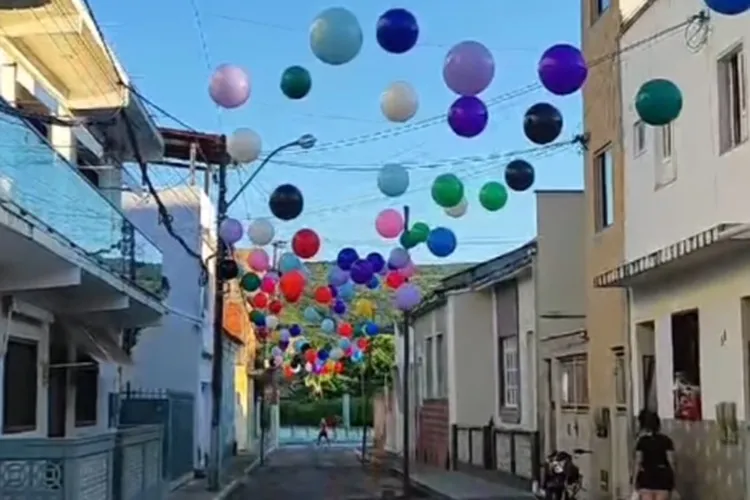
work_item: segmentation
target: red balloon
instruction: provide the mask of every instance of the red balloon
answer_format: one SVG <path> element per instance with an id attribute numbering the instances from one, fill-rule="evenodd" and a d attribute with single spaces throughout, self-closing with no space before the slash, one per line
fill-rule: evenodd
<path id="1" fill-rule="evenodd" d="M 305 276 L 299 271 L 296 270 L 286 273 L 281 277 L 279 285 L 281 291 L 287 299 L 296 295 L 301 295 L 304 289 L 305 283 Z"/>
<path id="2" fill-rule="evenodd" d="M 287 303 L 292 304 L 296 303 L 301 299 L 302 295 L 301 293 L 297 293 L 299 294 L 288 295 L 284 296 Z"/>
<path id="3" fill-rule="evenodd" d="M 268 294 L 273 294 L 276 288 L 276 284 L 275 280 L 267 276 L 262 279 L 261 284 L 261 290 Z"/>
<path id="4" fill-rule="evenodd" d="M 268 336 L 268 332 L 267 328 L 263 327 L 256 327 L 255 332 L 256 333 L 256 337 L 260 340 L 265 340 Z"/>
<path id="5" fill-rule="evenodd" d="M 344 368 L 343 363 L 342 363 L 339 361 L 337 361 L 334 366 L 334 369 L 335 373 L 340 374 L 344 372 Z"/>
<path id="6" fill-rule="evenodd" d="M 291 367 L 287 365 L 287 366 L 284 367 L 284 373 L 286 378 L 288 379 L 292 379 L 294 376 L 295 375 L 294 372 L 291 368 Z"/>
<path id="7" fill-rule="evenodd" d="M 388 287 L 395 290 L 401 286 L 407 279 L 400 273 L 396 271 L 392 271 L 387 274 L 386 279 L 386 283 Z"/>
<path id="8" fill-rule="evenodd" d="M 361 351 L 367 351 L 368 347 L 369 347 L 369 343 L 368 339 L 364 338 L 360 338 L 359 340 L 358 338 L 357 344 Z"/>
<path id="9" fill-rule="evenodd" d="M 262 309 L 267 308 L 269 300 L 267 295 L 263 293 L 256 293 L 252 298 L 252 304 L 255 308 Z"/>
<path id="10" fill-rule="evenodd" d="M 283 307 L 282 303 L 278 300 L 273 300 L 269 303 L 268 308 L 271 313 L 276 315 L 280 313 Z"/>
<path id="11" fill-rule="evenodd" d="M 339 324 L 338 331 L 339 335 L 349 338 L 353 335 L 353 328 L 351 324 L 347 322 L 342 322 Z"/>
<path id="12" fill-rule="evenodd" d="M 314 257 L 320 249 L 320 239 L 316 232 L 310 229 L 305 228 L 296 232 L 292 240 L 292 250 L 297 256 L 303 259 L 308 259 Z"/>
<path id="13" fill-rule="evenodd" d="M 306 361 L 310 363 L 314 363 L 316 361 L 317 357 L 317 353 L 318 352 L 313 349 L 308 349 L 305 353 L 305 357 Z"/>
<path id="14" fill-rule="evenodd" d="M 317 302 L 321 304 L 329 304 L 333 299 L 333 295 L 331 289 L 327 286 L 321 286 L 316 289 L 314 293 L 314 297 Z"/>

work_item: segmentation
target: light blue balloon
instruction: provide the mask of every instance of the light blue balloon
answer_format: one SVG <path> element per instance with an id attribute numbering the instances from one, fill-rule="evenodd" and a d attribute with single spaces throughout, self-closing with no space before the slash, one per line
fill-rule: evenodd
<path id="1" fill-rule="evenodd" d="M 397 197 L 405 193 L 409 186 L 409 172 L 405 167 L 399 164 L 386 164 L 381 169 L 378 175 L 377 182 L 379 190 L 388 197 Z"/>
<path id="2" fill-rule="evenodd" d="M 307 341 L 303 339 L 298 339 L 294 344 L 295 351 L 300 352 L 307 343 Z"/>
<path id="3" fill-rule="evenodd" d="M 363 33 L 359 22 L 354 14 L 348 10 L 340 7 L 335 7 L 324 11 L 315 18 L 310 30 L 310 44 L 312 51 L 317 58 L 323 62 L 332 65 L 340 65 L 348 63 L 356 57 L 361 50 L 363 43 Z"/>
<path id="4" fill-rule="evenodd" d="M 362 362 L 364 358 L 364 357 L 363 353 L 359 350 L 355 350 L 352 354 L 351 358 L 353 362 L 358 363 Z"/>
<path id="5" fill-rule="evenodd" d="M 303 314 L 304 317 L 308 322 L 315 323 L 319 322 L 321 320 L 321 316 L 315 308 L 309 305 L 305 310 Z"/>
<path id="6" fill-rule="evenodd" d="M 321 329 L 324 333 L 328 334 L 332 334 L 335 330 L 335 324 L 333 320 L 329 318 L 325 318 L 321 323 Z"/>
<path id="7" fill-rule="evenodd" d="M 344 351 L 350 348 L 352 344 L 350 340 L 346 338 L 341 338 L 339 341 L 339 347 Z"/>
<path id="8" fill-rule="evenodd" d="M 281 255 L 279 262 L 279 270 L 283 273 L 287 273 L 295 270 L 299 270 L 302 266 L 302 262 L 294 253 L 286 252 Z"/>
<path id="9" fill-rule="evenodd" d="M 331 360 L 337 361 L 341 359 L 344 355 L 343 351 L 340 347 L 336 347 L 331 350 L 330 357 Z"/>
<path id="10" fill-rule="evenodd" d="M 338 298 L 346 302 L 350 302 L 354 297 L 355 293 L 355 289 L 354 285 L 350 280 L 348 282 L 342 285 L 338 289 Z"/>

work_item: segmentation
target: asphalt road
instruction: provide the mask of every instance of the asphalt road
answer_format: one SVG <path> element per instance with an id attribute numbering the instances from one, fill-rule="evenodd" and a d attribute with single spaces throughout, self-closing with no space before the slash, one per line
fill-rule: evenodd
<path id="1" fill-rule="evenodd" d="M 243 486 L 230 499 L 235 500 L 248 499 L 297 498 L 308 500 L 330 500 L 379 499 L 384 488 L 400 491 L 400 481 L 385 470 L 361 465 L 352 449 L 321 446 L 305 446 L 303 447 L 285 447 L 274 452 L 263 466 L 255 470 L 245 481 Z"/>

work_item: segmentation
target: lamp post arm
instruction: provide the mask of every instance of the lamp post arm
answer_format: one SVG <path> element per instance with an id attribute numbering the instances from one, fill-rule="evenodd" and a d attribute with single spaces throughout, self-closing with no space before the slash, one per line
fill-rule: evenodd
<path id="1" fill-rule="evenodd" d="M 235 201 L 240 197 L 245 190 L 260 173 L 270 161 L 275 156 L 286 149 L 299 145 L 299 139 L 278 147 L 265 157 L 265 158 L 258 167 L 248 178 L 227 203 L 227 209 L 232 206 Z"/>

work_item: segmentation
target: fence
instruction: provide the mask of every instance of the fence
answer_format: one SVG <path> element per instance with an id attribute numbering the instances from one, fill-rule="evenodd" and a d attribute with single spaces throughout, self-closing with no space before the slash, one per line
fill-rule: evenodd
<path id="1" fill-rule="evenodd" d="M 278 430 L 278 441 L 280 445 L 310 444 L 316 442 L 320 428 L 311 426 L 281 426 Z M 328 430 L 329 439 L 331 443 L 342 444 L 359 444 L 362 440 L 364 429 L 361 427 L 353 427 L 349 428 L 339 427 Z M 367 435 L 371 442 L 372 432 Z"/>
<path id="2" fill-rule="evenodd" d="M 69 438 L 12 438 L 0 440 L 0 498 L 11 500 L 33 499 L 56 500 L 75 500 L 89 498 L 121 500 L 158 500 L 163 498 L 164 484 L 158 472 L 161 468 L 162 454 L 161 446 L 162 430 L 159 426 L 135 426 L 92 436 Z"/>
<path id="3" fill-rule="evenodd" d="M 532 482 L 539 480 L 541 461 L 540 437 L 538 432 L 497 428 L 492 425 L 480 426 L 461 426 L 454 424 L 451 429 L 451 462 L 454 469 L 464 469 L 470 471 L 498 474 L 508 481 L 524 488 L 530 487 Z"/>
<path id="4" fill-rule="evenodd" d="M 150 424 L 157 424 L 163 427 L 162 446 L 162 477 L 170 481 L 192 472 L 194 467 L 194 413 L 195 399 L 194 394 L 168 390 L 132 390 L 110 394 L 110 424 L 117 427 Z"/>

